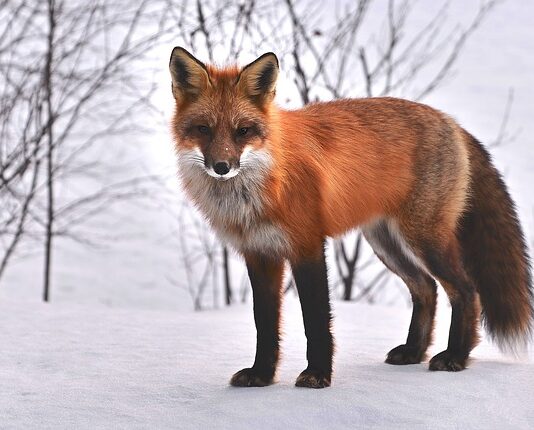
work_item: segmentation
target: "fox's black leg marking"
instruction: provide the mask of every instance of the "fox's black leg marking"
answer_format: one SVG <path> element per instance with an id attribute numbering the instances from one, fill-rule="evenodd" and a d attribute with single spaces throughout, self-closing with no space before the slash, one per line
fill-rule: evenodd
<path id="1" fill-rule="evenodd" d="M 400 242 L 403 238 L 397 237 L 391 232 L 387 222 L 380 221 L 363 229 L 364 235 L 373 248 L 377 255 L 389 269 L 400 277 L 408 287 L 412 296 L 413 308 L 412 318 L 406 343 L 393 348 L 387 355 L 386 363 L 399 365 L 420 363 L 432 339 L 432 334 L 436 303 L 436 284 L 433 278 L 414 262 L 413 257 L 407 255 L 407 244 L 403 250 Z"/>
<path id="2" fill-rule="evenodd" d="M 413 306 L 412 317 L 407 338 L 406 343 L 391 350 L 388 354 L 386 359 L 386 363 L 391 364 L 413 364 L 420 363 L 423 359 L 427 349 L 432 340 L 433 325 L 436 305 L 436 293 L 437 287 L 435 281 L 430 277 L 426 275 L 422 275 L 418 280 L 404 279 L 411 293 Z"/>
<path id="3" fill-rule="evenodd" d="M 279 327 L 281 296 L 281 288 L 283 272 L 283 262 L 271 260 L 262 256 L 246 257 L 247 268 L 253 291 L 254 311 L 254 316 L 257 332 L 257 343 L 255 361 L 251 368 L 245 368 L 233 375 L 230 382 L 234 386 L 265 386 L 273 383 L 279 356 Z"/>
<path id="4" fill-rule="evenodd" d="M 429 366 L 430 370 L 437 370 L 456 371 L 463 370 L 466 366 L 469 354 L 478 341 L 479 310 L 475 287 L 464 269 L 457 244 L 454 240 L 446 250 L 438 251 L 435 247 L 428 250 L 426 254 L 426 259 L 430 270 L 437 277 L 447 293 L 451 303 L 452 313 L 448 345 L 447 350 L 441 352 L 431 359 Z"/>
<path id="5" fill-rule="evenodd" d="M 323 247 L 317 256 L 292 264 L 292 269 L 302 308 L 305 331 L 307 339 L 307 354 L 308 366 L 299 376 L 296 381 L 296 386 L 315 388 L 322 388 L 330 386 L 332 369 L 333 339 L 330 328 L 331 317 L 327 273 L 327 269 Z"/>

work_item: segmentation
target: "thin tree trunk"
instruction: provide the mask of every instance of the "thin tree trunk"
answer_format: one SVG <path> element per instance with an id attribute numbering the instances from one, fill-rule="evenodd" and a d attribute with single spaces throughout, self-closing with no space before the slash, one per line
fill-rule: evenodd
<path id="1" fill-rule="evenodd" d="M 226 305 L 230 305 L 232 301 L 232 292 L 230 278 L 230 269 L 229 260 L 228 249 L 225 245 L 223 248 L 223 268 L 225 288 L 225 293 Z"/>
<path id="2" fill-rule="evenodd" d="M 346 301 L 351 301 L 352 299 L 352 291 L 354 280 L 354 275 L 353 277 L 354 272 L 352 272 L 347 278 L 343 279 L 344 287 L 343 300 Z"/>
<path id="3" fill-rule="evenodd" d="M 346 301 L 352 301 L 352 294 L 357 267 L 357 262 L 359 261 L 362 237 L 362 233 L 358 231 L 358 235 L 355 243 L 355 247 L 352 258 L 349 258 L 346 252 L 344 244 L 342 238 L 340 241 L 340 246 L 337 252 L 339 252 L 343 258 L 347 272 L 346 276 L 344 276 L 340 273 L 344 285 L 343 300 Z"/>
<path id="4" fill-rule="evenodd" d="M 52 251 L 54 212 L 54 189 L 53 166 L 54 148 L 52 94 L 52 85 L 51 78 L 54 44 L 55 20 L 55 0 L 48 0 L 48 8 L 49 28 L 47 54 L 44 75 L 44 82 L 48 121 L 47 132 L 46 176 L 47 198 L 47 210 L 45 238 L 44 273 L 43 298 L 45 302 L 49 302 L 50 292 L 50 286 L 52 255 Z"/>

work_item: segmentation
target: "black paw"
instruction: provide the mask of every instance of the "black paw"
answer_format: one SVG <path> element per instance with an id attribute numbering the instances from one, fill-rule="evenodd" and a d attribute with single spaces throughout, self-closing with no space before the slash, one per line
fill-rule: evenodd
<path id="1" fill-rule="evenodd" d="M 274 376 L 269 376 L 261 375 L 258 371 L 253 368 L 246 368 L 239 371 L 233 375 L 230 381 L 230 385 L 237 387 L 262 387 L 270 385 L 274 382 Z"/>
<path id="2" fill-rule="evenodd" d="M 447 350 L 441 352 L 435 356 L 430 360 L 429 366 L 429 370 L 436 371 L 452 371 L 454 372 L 464 370 L 466 366 L 467 359 Z"/>
<path id="3" fill-rule="evenodd" d="M 400 365 L 415 364 L 420 363 L 423 357 L 424 352 L 421 352 L 419 348 L 406 345 L 399 345 L 391 350 L 388 354 L 385 361 L 386 363 L 396 365 Z"/>
<path id="4" fill-rule="evenodd" d="M 331 376 L 326 374 L 321 371 L 310 369 L 306 369 L 298 376 L 295 384 L 297 387 L 316 388 L 323 388 L 331 386 Z"/>

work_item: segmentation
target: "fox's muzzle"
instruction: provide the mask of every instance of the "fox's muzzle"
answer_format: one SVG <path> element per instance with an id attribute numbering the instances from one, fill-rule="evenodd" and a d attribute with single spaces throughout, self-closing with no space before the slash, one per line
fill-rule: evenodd
<path id="1" fill-rule="evenodd" d="M 239 162 L 234 162 L 231 160 L 218 160 L 210 161 L 206 160 L 205 167 L 207 174 L 217 179 L 222 180 L 226 180 L 231 178 L 235 176 L 239 173 Z"/>

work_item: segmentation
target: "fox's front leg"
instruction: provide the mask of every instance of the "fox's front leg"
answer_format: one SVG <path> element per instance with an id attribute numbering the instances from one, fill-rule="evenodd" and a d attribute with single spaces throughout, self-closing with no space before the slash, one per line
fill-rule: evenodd
<path id="1" fill-rule="evenodd" d="M 284 266 L 283 260 L 273 259 L 258 255 L 249 255 L 245 257 L 253 292 L 254 316 L 257 332 L 257 341 L 255 361 L 252 367 L 243 369 L 233 375 L 230 382 L 232 386 L 252 387 L 265 386 L 273 383 L 279 356 L 279 328 L 282 282 Z"/>
<path id="2" fill-rule="evenodd" d="M 308 366 L 299 376 L 296 381 L 297 386 L 313 388 L 322 388 L 330 386 L 332 370 L 333 338 L 330 325 L 331 321 L 331 316 L 326 262 L 324 252 L 324 245 L 322 245 L 316 254 L 292 263 L 292 269 L 302 308 L 305 331 L 307 339 L 307 352 Z"/>

